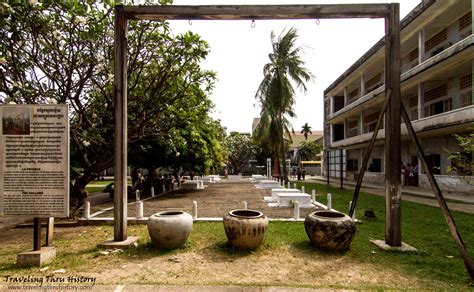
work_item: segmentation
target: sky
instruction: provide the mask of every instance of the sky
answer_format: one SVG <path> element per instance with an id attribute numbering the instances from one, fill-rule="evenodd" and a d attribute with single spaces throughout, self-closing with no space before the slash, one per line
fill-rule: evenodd
<path id="1" fill-rule="evenodd" d="M 305 48 L 301 58 L 305 61 L 305 67 L 309 69 L 315 77 L 307 86 L 307 92 L 296 89 L 296 103 L 294 107 L 296 118 L 290 120 L 295 132 L 299 132 L 306 122 L 315 130 L 323 130 L 323 92 L 331 84 L 355 62 L 384 35 L 384 19 L 322 19 L 318 20 L 256 20 L 254 28 L 250 20 L 225 21 L 219 20 L 194 20 L 190 21 L 170 20 L 170 27 L 175 35 L 188 31 L 196 33 L 209 43 L 211 52 L 202 64 L 203 68 L 216 71 L 218 80 L 210 98 L 216 106 L 211 116 L 219 120 L 228 131 L 251 132 L 253 118 L 259 117 L 260 108 L 254 95 L 263 77 L 263 66 L 269 62 L 268 55 L 272 50 L 270 34 L 273 30 L 277 36 L 285 29 L 296 28 L 299 34 L 297 45 Z M 173 5 L 211 5 L 215 4 L 228 5 L 272 4 L 280 5 L 287 4 L 316 4 L 377 3 L 399 2 L 401 19 L 421 2 L 417 0 L 386 1 L 382 0 L 341 0 L 335 1 L 301 0 L 297 2 L 273 0 L 174 0 Z"/>

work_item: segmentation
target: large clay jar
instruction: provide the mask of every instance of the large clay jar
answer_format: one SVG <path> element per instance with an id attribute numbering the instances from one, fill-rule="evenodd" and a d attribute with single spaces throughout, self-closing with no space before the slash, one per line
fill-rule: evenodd
<path id="1" fill-rule="evenodd" d="M 260 246 L 263 241 L 268 228 L 268 219 L 261 211 L 242 209 L 241 209 L 231 211 L 223 217 L 224 228 L 229 242 L 232 246 L 238 249 L 247 250 L 255 249 Z"/>
<path id="2" fill-rule="evenodd" d="M 180 246 L 184 244 L 191 233 L 193 222 L 192 216 L 188 213 L 181 211 L 164 211 L 151 215 L 148 220 L 148 230 L 153 246 L 160 249 L 172 249 Z"/>
<path id="3" fill-rule="evenodd" d="M 348 216 L 339 212 L 327 210 L 321 210 L 310 213 L 305 219 L 305 229 L 310 241 L 313 246 L 324 249 L 337 250 L 344 250 L 349 248 L 356 231 L 356 227 L 354 221 Z"/>

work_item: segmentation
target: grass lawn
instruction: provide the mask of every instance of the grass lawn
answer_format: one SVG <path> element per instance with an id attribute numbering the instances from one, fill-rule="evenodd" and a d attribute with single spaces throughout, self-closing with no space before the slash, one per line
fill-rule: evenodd
<path id="1" fill-rule="evenodd" d="M 455 281 L 459 283 L 466 282 L 469 278 L 462 259 L 441 210 L 437 208 L 402 200 L 401 208 L 402 216 L 402 241 L 419 249 L 416 254 L 409 253 L 405 254 L 390 252 L 377 252 L 376 256 L 364 256 L 375 247 L 368 242 L 372 239 L 385 239 L 385 197 L 360 192 L 356 208 L 356 218 L 362 219 L 363 223 L 358 226 L 357 234 L 351 246 L 351 255 L 361 261 L 374 262 L 392 266 L 396 269 L 402 270 L 431 279 L 437 279 L 445 281 Z M 353 190 L 344 190 L 317 183 L 297 182 L 298 189 L 304 185 L 306 190 L 316 189 L 319 194 L 332 193 L 332 207 L 348 214 L 349 204 L 353 196 Z M 456 211 L 451 211 L 460 234 L 472 258 L 474 258 L 474 215 Z M 376 215 L 376 220 L 370 221 L 363 219 L 364 210 L 373 210 Z M 317 198 L 324 204 L 328 203 L 327 198 L 325 194 Z"/>
<path id="2" fill-rule="evenodd" d="M 92 181 L 86 186 L 86 190 L 90 193 L 101 192 L 103 192 L 104 188 L 111 183 L 115 182 L 112 180 L 105 180 L 103 181 Z M 128 180 L 128 185 L 131 185 L 131 180 Z"/>
<path id="3" fill-rule="evenodd" d="M 109 184 L 113 182 L 112 180 L 105 180 L 103 181 L 91 181 L 86 187 L 87 192 L 92 193 L 98 192 L 102 192 L 105 187 Z"/>
<path id="4" fill-rule="evenodd" d="M 97 277 L 99 284 L 203 285 L 281 286 L 298 287 L 359 289 L 399 288 L 404 289 L 474 289 L 440 210 L 433 207 L 407 202 L 402 203 L 402 240 L 420 250 L 414 253 L 382 252 L 369 242 L 369 239 L 384 239 L 384 197 L 361 193 L 356 212 L 358 218 L 362 219 L 364 210 L 371 209 L 376 213 L 376 219 L 372 221 L 363 220 L 357 227 L 357 233 L 349 251 L 342 253 L 333 253 L 314 249 L 309 245 L 302 222 L 271 222 L 264 244 L 254 252 L 239 252 L 228 246 L 222 224 L 218 222 L 205 222 L 195 223 L 189 241 L 181 248 L 170 251 L 160 251 L 152 248 L 145 225 L 131 225 L 127 234 L 140 236 L 139 246 L 122 252 L 105 256 L 100 254 L 97 245 L 113 235 L 113 226 L 95 226 L 57 229 L 58 235 L 55 244 L 57 248 L 57 258 L 49 265 L 49 270 L 41 272 L 38 268 L 19 268 L 14 265 L 16 254 L 31 248 L 31 230 L 19 229 L 9 230 L 0 235 L 0 291 L 3 283 L 1 277 L 7 275 L 46 275 L 57 269 L 65 269 L 67 275 L 82 275 Z M 333 207 L 347 213 L 348 203 L 352 197 L 352 192 L 317 184 L 304 183 L 306 190 L 317 189 L 318 193 L 333 193 Z M 472 257 L 474 246 L 474 215 L 457 212 L 452 212 L 465 243 Z M 325 195 L 320 200 L 325 204 Z"/>

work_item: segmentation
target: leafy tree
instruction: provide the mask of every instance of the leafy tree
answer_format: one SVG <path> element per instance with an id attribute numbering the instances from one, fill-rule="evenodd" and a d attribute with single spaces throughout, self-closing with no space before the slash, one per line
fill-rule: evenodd
<path id="1" fill-rule="evenodd" d="M 0 98 L 3 103 L 29 104 L 36 103 L 67 103 L 70 107 L 70 124 L 71 176 L 73 184 L 71 188 L 71 203 L 79 208 L 87 194 L 85 187 L 99 172 L 113 165 L 113 137 L 114 133 L 113 108 L 113 41 L 114 32 L 112 6 L 94 1 L 49 1 L 39 2 L 31 0 L 27 2 L 12 1 L 0 3 Z M 210 136 L 201 139 L 217 148 L 218 144 L 211 136 L 217 133 L 210 130 L 196 131 L 189 130 L 204 120 L 213 106 L 207 97 L 215 82 L 215 73 L 200 69 L 200 61 L 206 57 L 209 51 L 209 45 L 197 35 L 189 33 L 173 37 L 166 22 L 131 21 L 129 25 L 128 46 L 128 83 L 129 145 L 132 150 L 131 160 L 154 148 L 164 152 L 163 158 L 157 154 L 156 160 L 167 159 L 187 144 L 188 134 L 196 135 L 195 141 L 200 141 L 201 134 Z M 205 152 L 199 162 L 210 166 L 209 158 L 218 150 Z M 205 121 L 207 126 L 213 121 Z"/>
<path id="2" fill-rule="evenodd" d="M 451 162 L 451 166 L 448 169 L 448 173 L 460 176 L 464 181 L 470 184 L 473 184 L 472 176 L 474 172 L 474 164 L 473 160 L 474 146 L 474 133 L 470 133 L 470 134 L 462 136 L 463 135 L 454 135 L 460 146 L 463 151 L 455 152 L 448 152 L 449 155 L 448 158 Z"/>
<path id="3" fill-rule="evenodd" d="M 227 136 L 225 141 L 225 145 L 227 152 L 227 158 L 225 164 L 231 169 L 233 173 L 240 173 L 244 167 L 248 164 L 248 161 L 254 157 L 256 153 L 256 148 L 252 140 L 249 136 L 233 131 Z"/>
<path id="4" fill-rule="evenodd" d="M 302 127 L 301 133 L 304 135 L 306 141 L 308 138 L 308 134 L 312 134 L 311 128 L 313 128 L 307 124 L 309 123 L 305 123 Z"/>
<path id="5" fill-rule="evenodd" d="M 269 55 L 270 62 L 264 65 L 263 73 L 264 77 L 257 90 L 256 97 L 260 102 L 261 105 L 260 122 L 256 130 L 259 141 L 267 141 L 272 147 L 275 153 L 281 155 L 281 159 L 283 168 L 282 173 L 284 181 L 288 181 L 286 166 L 285 135 L 291 142 L 290 124 L 286 116 L 295 117 L 293 106 L 295 102 L 295 93 L 292 82 L 299 88 L 306 92 L 306 87 L 305 82 L 312 80 L 312 75 L 309 70 L 304 67 L 304 62 L 301 57 L 302 47 L 296 46 L 296 41 L 298 36 L 296 28 L 292 28 L 285 32 L 284 29 L 277 39 L 273 31 L 271 34 L 271 39 L 273 51 Z"/>
<path id="6" fill-rule="evenodd" d="M 301 146 L 298 150 L 299 161 L 307 161 L 316 160 L 317 156 L 322 150 L 322 145 L 317 144 L 313 141 L 304 141 Z"/>

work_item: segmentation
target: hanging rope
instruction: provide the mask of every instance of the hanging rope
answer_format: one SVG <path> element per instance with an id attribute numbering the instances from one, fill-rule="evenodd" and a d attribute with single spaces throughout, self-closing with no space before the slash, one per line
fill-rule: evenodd
<path id="1" fill-rule="evenodd" d="M 256 23 L 255 20 L 252 20 L 251 24 L 251 28 L 255 28 L 256 27 Z"/>

